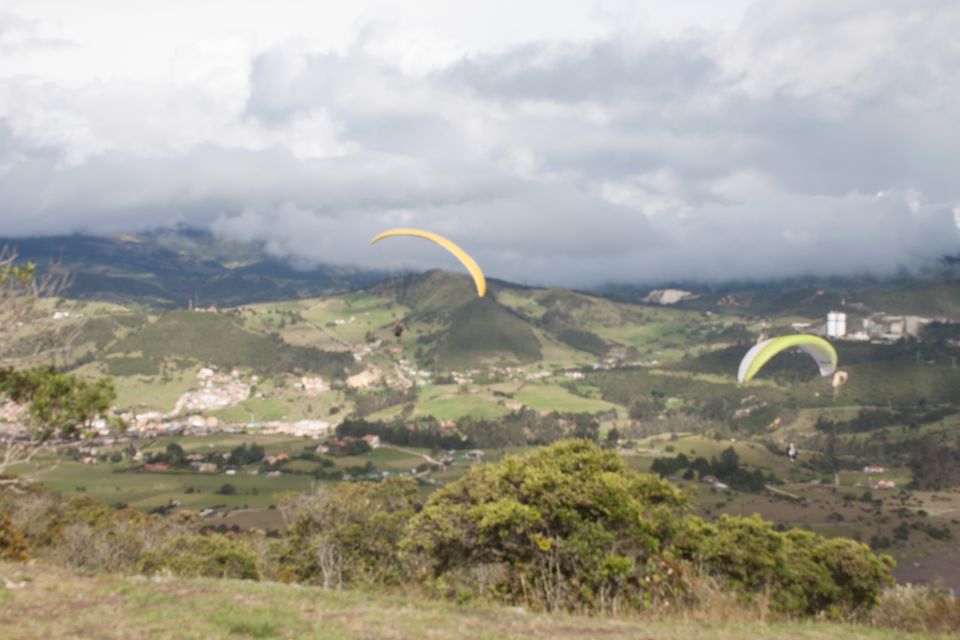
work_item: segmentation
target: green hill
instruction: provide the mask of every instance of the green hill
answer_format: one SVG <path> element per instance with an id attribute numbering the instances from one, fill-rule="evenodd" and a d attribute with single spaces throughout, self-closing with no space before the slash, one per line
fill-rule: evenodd
<path id="1" fill-rule="evenodd" d="M 111 339 L 106 332 L 117 327 L 111 319 L 103 319 L 88 329 L 87 337 L 96 341 L 110 373 L 119 376 L 159 374 L 165 360 L 186 360 L 192 363 L 210 364 L 227 369 L 238 367 L 264 373 L 276 373 L 300 371 L 342 376 L 354 366 L 349 354 L 287 344 L 278 335 L 254 332 L 243 327 L 239 315 L 230 313 L 201 313 L 186 311 L 172 311 L 151 319 L 146 316 L 132 316 L 133 320 L 139 319 L 141 324 L 128 329 L 124 335 Z"/>
<path id="2" fill-rule="evenodd" d="M 496 285 L 482 298 L 477 297 L 471 280 L 464 275 L 432 270 L 423 274 L 402 277 L 386 281 L 373 289 L 376 294 L 388 296 L 411 311 L 402 319 L 407 327 L 422 335 L 417 339 L 423 361 L 439 369 L 471 368 L 496 363 L 510 365 L 531 363 L 542 357 L 541 344 L 534 331 L 530 320 L 497 300 Z"/>
<path id="3" fill-rule="evenodd" d="M 472 300 L 455 311 L 451 316 L 448 328 L 434 338 L 435 342 L 428 355 L 442 368 L 467 368 L 484 363 L 497 362 L 510 365 L 534 362 L 541 358 L 540 343 L 529 324 L 517 314 L 500 304 L 492 296 Z"/>
<path id="4" fill-rule="evenodd" d="M 397 302 L 410 308 L 411 312 L 405 320 L 409 322 L 446 322 L 459 309 L 477 298 L 472 279 L 464 275 L 435 270 L 431 270 L 424 273 L 395 278 L 384 282 L 373 288 L 373 292 L 392 296 Z"/>
<path id="5" fill-rule="evenodd" d="M 21 260 L 34 262 L 43 267 L 51 260 L 59 260 L 74 275 L 68 293 L 69 297 L 159 308 L 187 307 L 190 302 L 202 306 L 232 306 L 258 301 L 313 297 L 372 284 L 385 276 L 383 272 L 363 271 L 346 267 L 322 266 L 307 270 L 297 269 L 271 256 L 260 245 L 220 240 L 208 232 L 191 229 L 180 229 L 110 237 L 78 235 L 22 238 L 0 238 L 0 246 L 15 247 Z"/>

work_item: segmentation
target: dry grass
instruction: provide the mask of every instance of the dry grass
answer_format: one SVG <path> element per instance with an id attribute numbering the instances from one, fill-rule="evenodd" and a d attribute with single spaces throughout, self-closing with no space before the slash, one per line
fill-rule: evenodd
<path id="1" fill-rule="evenodd" d="M 898 586 L 885 592 L 880 603 L 872 612 L 869 620 L 874 625 L 909 631 L 951 632 L 960 635 L 960 599 L 953 597 L 946 593 L 928 586 L 907 584 Z"/>
<path id="2" fill-rule="evenodd" d="M 749 638 L 846 639 L 892 639 L 903 637 L 903 631 L 815 622 L 777 624 L 761 622 L 759 609 L 747 609 L 720 595 L 681 617 L 658 619 L 623 618 L 619 619 L 533 614 L 514 609 L 487 605 L 462 606 L 408 596 L 371 594 L 359 592 L 324 592 L 303 586 L 239 581 L 167 579 L 78 574 L 52 566 L 0 563 L 0 627 L 6 640 L 40 638 L 374 638 L 396 639 L 469 638 L 504 640 L 535 637 L 552 638 L 671 639 L 700 638 L 726 640 Z M 920 635 L 925 639 L 949 636 Z"/>

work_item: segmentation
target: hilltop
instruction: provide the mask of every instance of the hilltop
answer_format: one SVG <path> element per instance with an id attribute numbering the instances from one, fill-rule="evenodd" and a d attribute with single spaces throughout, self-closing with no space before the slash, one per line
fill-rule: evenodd
<path id="1" fill-rule="evenodd" d="M 233 638 L 237 637 L 342 639 L 349 638 L 479 638 L 517 639 L 534 637 L 565 638 L 603 637 L 610 638 L 688 639 L 692 637 L 724 640 L 743 637 L 789 639 L 862 638 L 880 640 L 901 638 L 903 631 L 817 622 L 767 623 L 733 611 L 708 613 L 688 620 L 654 620 L 628 617 L 615 619 L 553 614 L 532 614 L 517 608 L 480 604 L 462 605 L 404 595 L 351 591 L 327 591 L 295 585 L 220 579 L 155 578 L 79 574 L 54 566 L 0 563 L 0 577 L 9 587 L 0 586 L 0 622 L 10 640 L 59 637 Z M 941 634 L 917 634 L 910 637 L 931 638 L 946 637 Z"/>

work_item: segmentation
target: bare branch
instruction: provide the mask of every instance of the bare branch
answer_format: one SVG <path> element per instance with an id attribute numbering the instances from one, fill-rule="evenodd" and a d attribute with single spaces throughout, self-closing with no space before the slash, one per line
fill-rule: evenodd
<path id="1" fill-rule="evenodd" d="M 50 261 L 45 270 L 38 270 L 33 263 L 18 263 L 18 254 L 15 248 L 7 246 L 0 248 L 0 365 L 28 366 L 45 362 L 64 364 L 83 328 L 84 322 L 77 322 L 76 304 L 61 300 L 56 303 L 60 307 L 69 307 L 60 310 L 64 321 L 54 319 L 50 322 L 40 307 L 40 300 L 56 298 L 64 294 L 73 282 L 73 275 L 63 267 L 62 258 Z"/>

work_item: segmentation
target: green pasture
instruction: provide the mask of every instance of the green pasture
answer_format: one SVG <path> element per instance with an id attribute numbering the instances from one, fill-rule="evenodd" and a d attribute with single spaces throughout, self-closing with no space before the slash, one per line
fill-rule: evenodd
<path id="1" fill-rule="evenodd" d="M 372 332 L 379 337 L 388 338 L 387 329 L 395 322 L 401 319 L 409 312 L 407 308 L 385 298 L 358 292 L 317 302 L 301 312 L 305 319 L 324 328 L 339 339 L 351 343 L 363 342 L 367 332 Z"/>
<path id="2" fill-rule="evenodd" d="M 310 439 L 287 435 L 265 434 L 252 430 L 247 433 L 229 433 L 221 432 L 203 436 L 165 436 L 149 441 L 149 446 L 141 446 L 145 441 L 134 441 L 135 446 L 141 447 L 144 452 L 162 451 L 171 443 L 177 443 L 188 453 L 205 453 L 209 451 L 228 451 L 242 445 L 255 443 L 264 447 L 267 454 L 275 454 L 283 452 L 290 454 L 301 450 L 305 447 L 311 445 L 315 448 L 318 443 Z"/>
<path id="3" fill-rule="evenodd" d="M 197 509 L 220 505 L 230 508 L 267 506 L 273 503 L 273 494 L 286 491 L 309 491 L 317 482 L 309 475 L 294 474 L 289 471 L 298 471 L 308 474 L 321 467 L 314 461 L 292 460 L 279 466 L 283 475 L 272 479 L 263 474 L 251 475 L 260 463 L 238 468 L 235 475 L 227 475 L 222 469 L 214 473 L 197 473 L 190 470 L 175 470 L 152 472 L 132 468 L 133 464 L 128 461 L 90 465 L 63 459 L 52 468 L 35 472 L 34 477 L 44 484 L 67 495 L 88 495 L 109 504 L 124 503 L 134 508 L 147 509 L 168 504 L 172 500 L 178 500 L 185 507 Z M 307 448 L 314 449 L 318 443 L 314 440 L 285 436 L 223 433 L 204 437 L 185 437 L 173 436 L 160 438 L 143 447 L 144 452 L 164 451 L 171 442 L 179 443 L 186 453 L 226 452 L 244 444 L 257 443 L 264 447 L 268 456 L 284 452 L 292 457 Z M 404 451 L 386 446 L 358 456 L 332 458 L 336 467 L 364 466 L 368 461 L 373 462 L 378 471 L 407 471 L 425 462 L 416 450 Z M 225 484 L 234 485 L 236 494 L 224 495 L 216 492 Z M 49 459 L 39 460 L 34 469 L 49 467 L 53 461 Z M 29 467 L 17 467 L 12 471 L 22 473 L 30 471 Z M 111 450 L 123 450 L 118 446 Z"/>
<path id="4" fill-rule="evenodd" d="M 739 457 L 740 463 L 767 471 L 771 471 L 780 478 L 792 472 L 794 468 L 785 455 L 775 455 L 762 445 L 754 442 L 744 441 L 716 440 L 693 434 L 678 434 L 677 440 L 671 440 L 669 435 L 661 435 L 636 440 L 638 446 L 658 449 L 661 456 L 674 457 L 682 453 L 692 460 L 701 456 L 708 460 L 715 456 L 719 457 L 723 450 L 732 447 Z M 668 446 L 673 448 L 672 452 L 666 450 Z"/>
<path id="5" fill-rule="evenodd" d="M 280 397 L 266 396 L 262 398 L 251 397 L 234 406 L 210 412 L 213 415 L 228 423 L 243 423 L 281 420 L 288 421 L 295 421 L 307 418 L 306 403 L 293 401 Z"/>
<path id="6" fill-rule="evenodd" d="M 533 297 L 527 291 L 510 289 L 498 289 L 495 294 L 497 301 L 526 317 L 534 321 L 539 320 L 542 316 L 545 310 L 543 306 Z"/>
<path id="7" fill-rule="evenodd" d="M 871 484 L 879 480 L 891 480 L 895 481 L 898 489 L 905 487 L 911 482 L 912 476 L 908 468 L 904 467 L 891 468 L 887 471 L 882 473 L 865 473 L 861 471 L 844 471 L 839 473 L 839 481 L 841 486 L 850 487 L 860 486 L 865 489 L 869 489 Z"/>
<path id="8" fill-rule="evenodd" d="M 540 366 L 547 368 L 558 366 L 562 367 L 571 366 L 584 366 L 594 363 L 598 359 L 594 355 L 574 349 L 558 340 L 552 335 L 535 326 L 531 328 L 540 345 L 541 351 L 541 360 L 535 363 L 532 367 L 528 365 L 527 370 L 533 370 Z"/>
<path id="9" fill-rule="evenodd" d="M 376 467 L 378 471 L 407 471 L 427 462 L 423 457 L 394 448 L 387 444 L 369 452 L 356 456 L 347 456 L 334 458 L 335 464 L 338 468 L 345 468 L 355 466 L 364 466 L 368 462 L 372 462 Z"/>
<path id="10" fill-rule="evenodd" d="M 418 398 L 415 411 L 415 416 L 432 416 L 439 419 L 455 419 L 467 416 L 482 418 L 494 418 L 504 415 L 509 412 L 502 404 L 502 400 L 493 396 L 485 391 L 483 387 L 470 385 L 468 393 L 463 393 L 457 385 L 424 385 Z"/>
<path id="11" fill-rule="evenodd" d="M 198 388 L 196 376 L 199 366 L 194 365 L 178 370 L 172 365 L 168 368 L 169 376 L 166 380 L 160 376 L 115 376 L 114 380 L 117 396 L 114 406 L 120 409 L 132 409 L 138 412 L 155 411 L 166 413 L 172 411 L 180 397 L 189 390 Z M 96 365 L 84 365 L 88 367 Z"/>
<path id="12" fill-rule="evenodd" d="M 191 471 L 139 472 L 128 471 L 129 463 L 87 465 L 63 459 L 56 468 L 35 474 L 36 480 L 66 495 L 86 495 L 109 504 L 124 503 L 134 508 L 148 509 L 169 504 L 170 500 L 179 500 L 184 507 L 199 509 L 219 505 L 231 508 L 246 506 L 267 506 L 273 502 L 273 494 L 285 491 L 305 491 L 310 489 L 314 480 L 310 476 L 286 475 L 276 478 L 249 475 L 244 469 L 231 477 L 222 472 L 207 474 L 195 473 Z M 232 495 L 223 495 L 216 492 L 226 484 L 234 485 L 236 493 Z"/>
<path id="13" fill-rule="evenodd" d="M 855 417 L 863 407 L 857 406 L 838 406 L 834 407 L 800 408 L 796 413 L 796 417 L 789 424 L 785 424 L 777 431 L 789 430 L 797 433 L 812 434 L 816 433 L 815 424 L 819 418 L 823 417 L 832 421 L 846 421 Z"/>
<path id="14" fill-rule="evenodd" d="M 513 399 L 533 408 L 539 411 L 580 412 L 594 413 L 619 409 L 621 414 L 626 413 L 624 408 L 610 402 L 595 398 L 586 398 L 572 393 L 561 385 L 541 382 L 528 384 L 521 389 L 513 393 Z"/>

